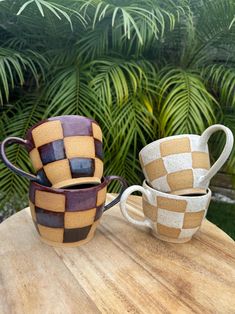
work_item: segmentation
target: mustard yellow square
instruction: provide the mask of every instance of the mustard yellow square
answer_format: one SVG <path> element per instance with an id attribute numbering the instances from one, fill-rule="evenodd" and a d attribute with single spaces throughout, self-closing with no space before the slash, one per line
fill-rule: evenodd
<path id="1" fill-rule="evenodd" d="M 208 153 L 202 152 L 192 152 L 192 166 L 194 169 L 196 168 L 207 169 L 207 171 L 210 167 L 210 162 Z"/>
<path id="2" fill-rule="evenodd" d="M 63 243 L 64 228 L 52 228 L 46 227 L 42 225 L 38 224 L 39 234 L 40 232 L 41 237 L 50 241 L 56 242 Z"/>
<path id="3" fill-rule="evenodd" d="M 160 149 L 161 155 L 162 157 L 174 154 L 177 154 L 191 152 L 191 149 L 190 142 L 189 138 L 185 137 L 186 138 L 177 138 L 170 140 L 164 141 L 160 143 Z"/>
<path id="4" fill-rule="evenodd" d="M 43 166 L 43 165 L 41 161 L 40 155 L 37 148 L 35 148 L 29 153 L 30 157 L 30 158 L 32 162 L 32 164 L 35 170 L 36 171 L 40 170 Z"/>
<path id="5" fill-rule="evenodd" d="M 150 181 L 154 181 L 154 180 L 166 175 L 167 173 L 163 160 L 161 158 L 153 161 L 144 166 L 147 174 Z"/>
<path id="6" fill-rule="evenodd" d="M 102 133 L 101 129 L 96 123 L 92 123 L 93 137 L 96 139 L 100 140 L 102 143 Z"/>
<path id="7" fill-rule="evenodd" d="M 157 204 L 158 208 L 165 209 L 169 211 L 178 212 L 185 212 L 187 206 L 187 202 L 186 200 L 172 199 L 168 197 L 165 197 L 157 196 Z"/>
<path id="8" fill-rule="evenodd" d="M 32 218 L 36 223 L 36 217 L 35 206 L 34 205 L 30 200 L 29 203 L 31 214 Z"/>
<path id="9" fill-rule="evenodd" d="M 68 137 L 64 138 L 64 144 L 67 158 L 74 158 L 78 157 L 91 158 L 95 158 L 95 148 L 94 141 L 93 137 L 87 136 L 70 136 L 72 137 Z"/>
<path id="10" fill-rule="evenodd" d="M 42 124 L 36 127 L 32 130 L 32 134 L 34 141 L 36 147 L 39 147 L 45 144 L 47 144 L 60 139 L 63 139 L 63 131 L 60 120 L 59 122 L 58 120 L 55 121 L 49 121 Z"/>
<path id="11" fill-rule="evenodd" d="M 193 186 L 193 179 L 194 181 L 193 175 L 193 171 L 190 169 L 186 170 L 184 170 L 168 174 L 167 177 L 167 181 L 170 187 L 172 193 L 173 192 L 174 192 L 190 188 L 194 187 Z"/>
<path id="12" fill-rule="evenodd" d="M 185 229 L 189 229 L 199 227 L 201 225 L 205 212 L 205 210 L 200 210 L 202 211 L 194 212 L 186 212 L 184 216 L 184 220 L 183 227 Z"/>
<path id="13" fill-rule="evenodd" d="M 62 160 L 60 160 L 58 161 L 52 162 L 44 166 L 44 170 L 46 174 L 47 177 L 52 184 L 53 185 L 57 184 L 72 178 L 70 168 L 69 161 L 66 159 Z"/>
<path id="14" fill-rule="evenodd" d="M 142 199 L 143 209 L 145 216 L 149 218 L 153 221 L 157 221 L 157 206 L 155 206 L 151 205 L 148 201 L 143 198 Z"/>
<path id="15" fill-rule="evenodd" d="M 103 204 L 104 202 L 105 204 L 106 199 L 106 195 L 107 189 L 105 186 L 103 189 L 99 190 L 97 196 L 97 200 L 96 205 L 99 206 Z"/>
<path id="16" fill-rule="evenodd" d="M 182 229 L 169 227 L 158 223 L 157 224 L 157 232 L 161 235 L 162 235 L 166 236 L 170 238 L 178 238 L 180 234 L 181 230 Z"/>
<path id="17" fill-rule="evenodd" d="M 99 158 L 95 158 L 95 166 L 94 177 L 96 177 L 101 178 L 103 175 L 103 160 L 102 162 Z"/>
<path id="18" fill-rule="evenodd" d="M 81 228 L 87 226 L 92 225 L 94 221 L 96 213 L 96 208 L 94 208 L 92 209 L 83 211 L 73 212 L 65 212 L 64 221 L 64 227 L 68 229 L 73 228 Z"/>
<path id="19" fill-rule="evenodd" d="M 35 195 L 35 203 L 36 207 L 37 207 L 48 210 L 58 212 L 64 212 L 65 210 L 65 195 L 61 194 L 52 193 L 44 191 L 36 190 Z"/>

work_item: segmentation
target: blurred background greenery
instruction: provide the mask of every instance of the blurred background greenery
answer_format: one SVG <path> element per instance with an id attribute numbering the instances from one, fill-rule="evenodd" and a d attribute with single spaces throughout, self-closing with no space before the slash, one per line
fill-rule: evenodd
<path id="1" fill-rule="evenodd" d="M 191 133 L 199 134 L 208 126 L 214 123 L 223 123 L 235 132 L 235 2 L 231 0 L 147 0 L 143 1 L 111 0 L 100 1 L 62 0 L 47 1 L 43 0 L 2 0 L 0 4 L 0 140 L 10 135 L 24 137 L 26 130 L 38 121 L 49 116 L 68 114 L 75 114 L 93 117 L 99 122 L 104 133 L 105 173 L 121 175 L 127 179 L 129 184 L 140 183 L 143 178 L 138 160 L 138 152 L 144 145 L 158 138 L 174 134 Z M 11 204 L 18 204 L 17 199 L 25 198 L 28 186 L 28 181 L 12 173 L 1 162 L 0 167 L 0 206 L 6 208 Z M 27 153 L 18 146 L 12 145 L 8 150 L 9 159 L 16 165 L 27 171 L 32 171 Z M 218 133 L 211 141 L 212 161 L 216 159 L 224 144 L 224 136 Z M 235 148 L 223 171 L 235 174 Z M 224 211 L 222 211 L 217 220 L 221 222 Z M 230 216 L 235 212 L 230 210 Z"/>

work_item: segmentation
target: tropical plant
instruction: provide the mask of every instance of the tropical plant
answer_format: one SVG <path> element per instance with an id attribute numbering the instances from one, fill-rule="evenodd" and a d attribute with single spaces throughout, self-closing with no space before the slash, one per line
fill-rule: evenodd
<path id="1" fill-rule="evenodd" d="M 235 2 L 231 0 L 135 0 L 131 1 L 123 0 L 70 0 L 66 1 L 58 0 L 22 0 L 14 1 L 0 1 L 0 135 L 1 139 L 11 135 L 24 137 L 26 130 L 38 121 L 48 116 L 66 114 L 76 114 L 94 117 L 100 124 L 104 133 L 105 173 L 123 175 L 130 183 L 140 183 L 142 179 L 138 159 L 138 151 L 147 143 L 160 137 L 183 133 L 201 133 L 207 126 L 216 122 L 225 124 L 235 132 L 235 49 Z M 28 181 L 11 173 L 1 162 L 0 167 L 0 187 L 2 202 L 26 193 Z M 32 169 L 26 152 L 18 146 L 9 147 L 8 156 L 13 163 L 28 171 Z M 218 144 L 212 152 L 215 159 L 219 153 L 224 141 L 223 136 L 218 136 L 213 139 Z M 235 150 L 226 167 L 227 171 L 234 172 Z"/>

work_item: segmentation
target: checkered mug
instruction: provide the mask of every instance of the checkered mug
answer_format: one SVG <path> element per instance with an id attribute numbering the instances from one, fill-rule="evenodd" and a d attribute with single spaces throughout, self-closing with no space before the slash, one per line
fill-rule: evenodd
<path id="1" fill-rule="evenodd" d="M 38 123 L 27 131 L 25 139 L 14 137 L 9 137 L 4 140 L 1 145 L 1 157 L 6 166 L 14 172 L 31 180 L 47 186 L 52 186 L 57 188 L 80 184 L 81 183 L 99 183 L 103 175 L 103 159 L 102 136 L 102 132 L 99 126 L 95 120 L 80 116 L 72 115 L 70 116 L 61 116 L 49 118 Z M 27 173 L 13 165 L 6 157 L 5 148 L 8 143 L 17 143 L 22 145 L 27 149 L 34 168 L 37 175 Z"/>
<path id="2" fill-rule="evenodd" d="M 233 135 L 229 128 L 222 125 L 214 125 L 209 127 L 203 132 L 201 136 L 197 135 L 178 135 L 160 139 L 149 144 L 142 149 L 139 154 L 140 163 L 147 182 L 155 189 L 164 192 L 181 195 L 179 194 L 205 193 L 208 187 L 211 178 L 216 174 L 226 161 L 230 154 L 233 147 Z M 211 168 L 207 142 L 212 134 L 217 131 L 223 131 L 226 136 L 226 143 L 220 156 Z"/>
<path id="3" fill-rule="evenodd" d="M 122 195 L 120 202 L 121 211 L 124 217 L 131 223 L 137 226 L 149 227 L 152 231 L 153 235 L 161 240 L 176 243 L 182 243 L 190 241 L 193 235 L 198 231 L 207 212 L 211 198 L 211 192 L 208 188 L 205 194 L 197 195 L 175 195 L 158 191 L 150 187 L 145 180 L 143 186 L 135 185 L 126 189 Z M 126 203 L 129 195 L 137 191 L 142 192 L 142 204 L 144 215 L 144 220 L 137 220 L 129 215 L 128 210 L 128 206 Z"/>
<path id="4" fill-rule="evenodd" d="M 50 245 L 57 246 L 78 246 L 86 243 L 92 239 L 102 216 L 103 212 L 110 208 L 119 202 L 122 193 L 127 187 L 127 183 L 123 178 L 116 176 L 108 176 L 102 178 L 100 184 L 88 188 L 72 189 L 57 189 L 41 185 L 35 182 L 31 181 L 29 191 L 29 204 L 33 221 L 42 241 Z M 121 184 L 122 188 L 121 191 L 116 198 L 106 205 L 105 204 L 108 184 L 114 180 L 118 180 Z"/>

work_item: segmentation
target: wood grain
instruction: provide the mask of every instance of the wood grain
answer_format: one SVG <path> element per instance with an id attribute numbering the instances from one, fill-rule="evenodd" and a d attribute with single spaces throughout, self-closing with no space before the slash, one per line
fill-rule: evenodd
<path id="1" fill-rule="evenodd" d="M 163 242 L 153 237 L 146 228 L 135 228 L 123 219 L 118 205 L 104 214 L 93 240 L 85 245 L 77 248 L 54 248 L 46 245 L 41 242 L 31 220 L 29 209 L 23 210 L 8 219 L 0 225 L 0 314 L 20 313 L 119 313 L 235 313 L 235 252 L 234 241 L 222 231 L 208 221 L 204 222 L 201 229 L 191 242 L 183 244 L 175 244 Z M 129 200 L 129 207 L 134 217 L 141 217 L 141 198 L 132 196 Z M 114 195 L 108 194 L 108 200 L 114 199 Z"/>

